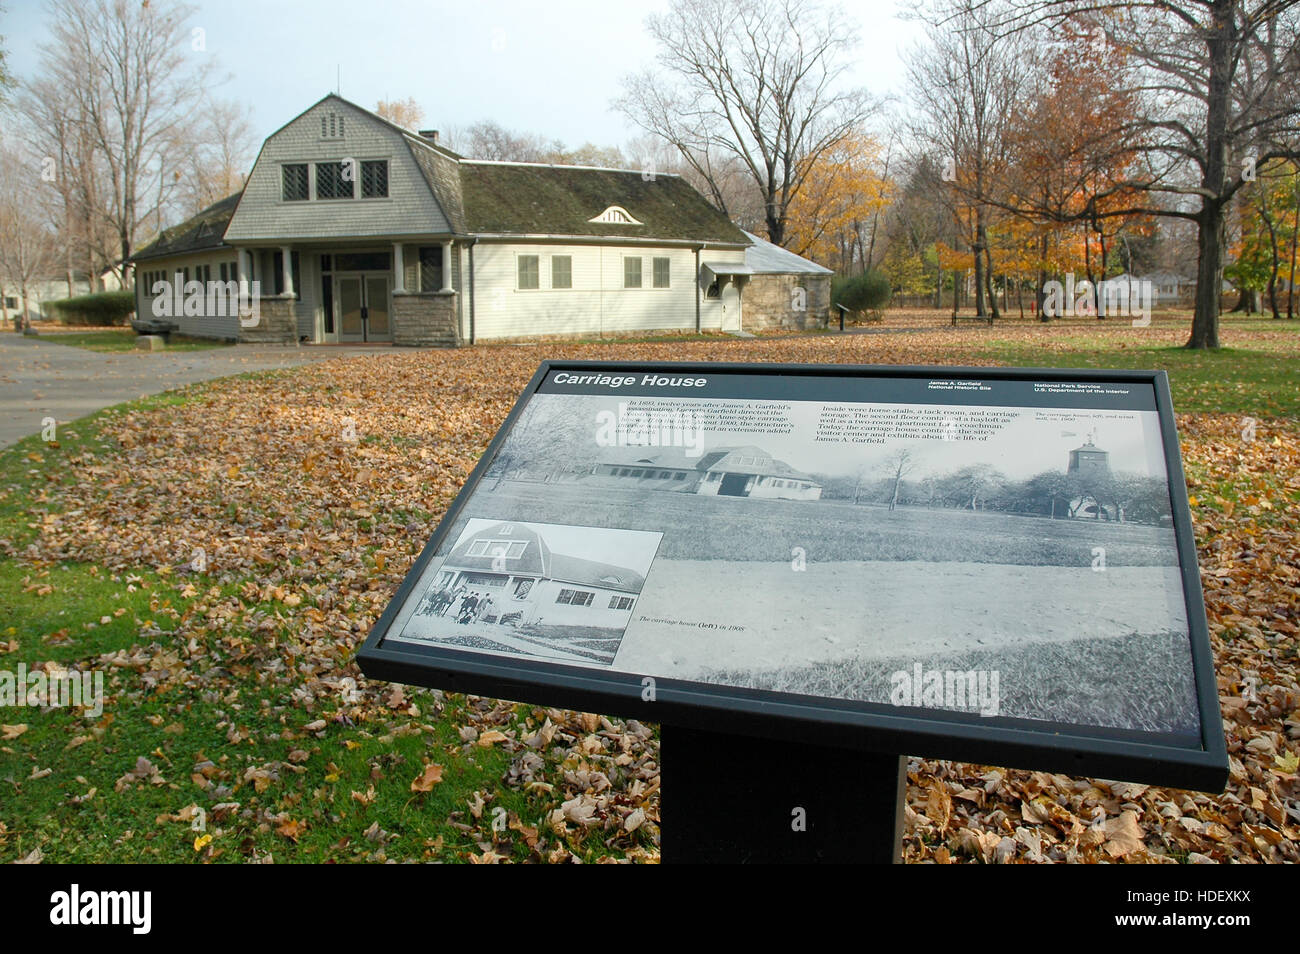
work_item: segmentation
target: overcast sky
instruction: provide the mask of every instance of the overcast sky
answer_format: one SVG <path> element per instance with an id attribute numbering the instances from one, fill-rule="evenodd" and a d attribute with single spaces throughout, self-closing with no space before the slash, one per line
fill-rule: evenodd
<path id="1" fill-rule="evenodd" d="M 414 97 L 425 110 L 423 128 L 461 128 L 488 118 L 508 128 L 558 138 L 571 147 L 590 141 L 601 146 L 623 146 L 640 132 L 610 107 L 622 76 L 653 63 L 656 49 L 644 30 L 645 15 L 667 8 L 667 0 L 551 0 L 546 4 L 513 0 L 476 0 L 472 3 L 419 0 L 209 0 L 199 3 L 189 25 L 205 30 L 206 53 L 230 79 L 220 87 L 221 95 L 251 104 L 254 131 L 259 141 L 340 85 L 342 96 L 371 109 L 379 99 Z M 898 20 L 895 0 L 860 0 L 843 6 L 863 38 L 851 80 L 878 95 L 901 91 L 904 78 L 901 54 L 919 34 L 918 24 Z M 38 0 L 3 0 L 0 27 L 14 73 L 29 78 L 38 66 L 38 48 L 48 37 L 46 5 Z"/>

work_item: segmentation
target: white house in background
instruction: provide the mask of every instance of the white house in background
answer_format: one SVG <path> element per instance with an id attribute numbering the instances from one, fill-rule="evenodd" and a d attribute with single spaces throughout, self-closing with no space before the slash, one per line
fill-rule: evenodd
<path id="1" fill-rule="evenodd" d="M 1194 293 L 1195 285 L 1195 280 L 1185 278 L 1173 272 L 1155 272 L 1143 276 L 1138 280 L 1151 282 L 1154 304 L 1169 304 L 1176 303 L 1182 295 Z"/>
<path id="2" fill-rule="evenodd" d="M 85 273 L 74 273 L 70 283 L 66 274 L 53 275 L 35 280 L 27 284 L 27 315 L 32 322 L 53 316 L 45 314 L 43 303 L 92 293 L 92 286 Z M 8 323 L 23 313 L 23 292 L 18 283 L 0 277 L 0 320 Z M 114 291 L 121 287 L 120 277 L 111 268 L 99 275 L 99 290 Z"/>
<path id="3" fill-rule="evenodd" d="M 592 475 L 612 479 L 612 486 L 706 495 L 799 500 L 816 500 L 821 498 L 822 487 L 814 478 L 773 457 L 761 448 L 748 445 L 740 447 L 714 447 L 695 457 L 689 456 L 684 448 L 668 447 L 628 448 L 595 465 Z"/>
<path id="4" fill-rule="evenodd" d="M 446 345 L 545 335 L 585 335 L 670 329 L 741 331 L 745 326 L 746 251 L 753 241 L 678 176 L 612 169 L 468 160 L 439 144 L 436 131 L 411 132 L 331 93 L 265 140 L 243 190 L 162 234 L 136 255 L 138 312 L 144 316 L 170 310 L 155 296 L 179 273 L 182 282 L 260 282 L 260 317 L 255 326 L 243 328 L 236 314 L 170 314 L 185 334 L 245 340 L 319 343 L 381 341 L 407 345 Z M 753 325 L 780 324 L 790 316 L 763 305 Z M 814 311 L 796 314 L 797 295 L 787 310 L 803 321 L 818 317 Z"/>

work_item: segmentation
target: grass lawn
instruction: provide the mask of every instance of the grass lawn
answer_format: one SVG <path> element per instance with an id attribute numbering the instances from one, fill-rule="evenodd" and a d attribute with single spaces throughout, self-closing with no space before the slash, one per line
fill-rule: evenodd
<path id="1" fill-rule="evenodd" d="M 1294 513 L 1300 501 L 1296 328 L 1287 323 L 1225 321 L 1223 352 L 1182 353 L 1186 318 L 1142 328 L 942 326 L 938 319 L 898 325 L 899 334 L 578 343 L 411 352 L 396 350 L 209 382 L 113 408 L 58 428 L 57 442 L 28 438 L 0 453 L 0 672 L 71 667 L 104 673 L 103 710 L 0 708 L 0 862 L 40 856 L 47 861 L 552 861 L 653 860 L 658 858 L 658 733 L 635 722 L 365 681 L 352 658 L 541 358 L 1166 367 L 1171 373 L 1198 538 L 1231 752 L 1242 768 L 1228 798 L 1178 793 L 1183 826 L 1161 815 L 1171 793 L 1155 788 L 1123 800 L 1138 807 L 1146 847 L 1134 857 L 1298 860 L 1284 805 L 1296 797 L 1294 751 L 1279 719 L 1299 708 Z M 906 860 L 972 856 L 958 830 L 1001 831 L 997 817 L 1021 819 L 1021 804 L 1056 794 L 1050 777 L 1007 771 L 995 787 L 982 767 L 917 761 L 910 786 Z M 985 791 L 979 806 L 956 799 L 943 830 L 926 820 L 927 792 L 938 783 Z M 1120 806 L 1100 781 L 1087 790 L 1061 789 L 1058 800 L 1085 821 Z M 1049 827 L 1024 821 L 1044 838 L 1044 858 L 1101 857 L 1099 844 L 1064 846 Z M 1240 435 L 1243 415 L 1259 418 L 1259 438 L 1246 443 Z M 1212 822 L 1229 835 L 1203 835 Z"/>
<path id="2" fill-rule="evenodd" d="M 130 328 L 118 330 L 109 330 L 54 332 L 42 334 L 40 339 L 100 352 L 125 352 L 135 350 L 136 333 Z M 231 342 L 189 337 L 177 334 L 171 334 L 165 350 L 176 351 L 193 351 L 229 347 Z"/>

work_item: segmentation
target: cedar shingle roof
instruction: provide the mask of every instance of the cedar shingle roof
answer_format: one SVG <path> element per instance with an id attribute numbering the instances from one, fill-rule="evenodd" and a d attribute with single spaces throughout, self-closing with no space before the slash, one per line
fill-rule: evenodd
<path id="1" fill-rule="evenodd" d="M 199 251 L 224 246 L 223 236 L 242 194 L 241 190 L 206 208 L 190 219 L 163 231 L 151 242 L 132 256 L 133 261 Z"/>
<path id="2" fill-rule="evenodd" d="M 460 163 L 460 179 L 467 226 L 470 233 L 583 236 L 678 240 L 745 247 L 750 242 L 744 233 L 679 176 L 660 174 L 649 180 L 639 172 L 569 166 L 488 162 L 467 160 Z M 640 225 L 590 222 L 612 205 L 625 209 Z"/>

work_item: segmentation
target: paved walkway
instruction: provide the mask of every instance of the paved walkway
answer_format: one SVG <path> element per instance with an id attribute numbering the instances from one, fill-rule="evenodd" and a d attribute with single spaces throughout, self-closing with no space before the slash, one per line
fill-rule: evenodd
<path id="1" fill-rule="evenodd" d="M 391 348 L 331 346 L 269 346 L 241 345 L 197 351 L 101 353 L 49 341 L 49 336 L 26 337 L 6 330 L 0 332 L 0 447 L 8 446 L 24 436 L 40 432 L 42 419 L 48 416 L 62 424 L 108 406 L 204 380 L 256 370 L 288 367 L 362 353 L 387 353 Z"/>

